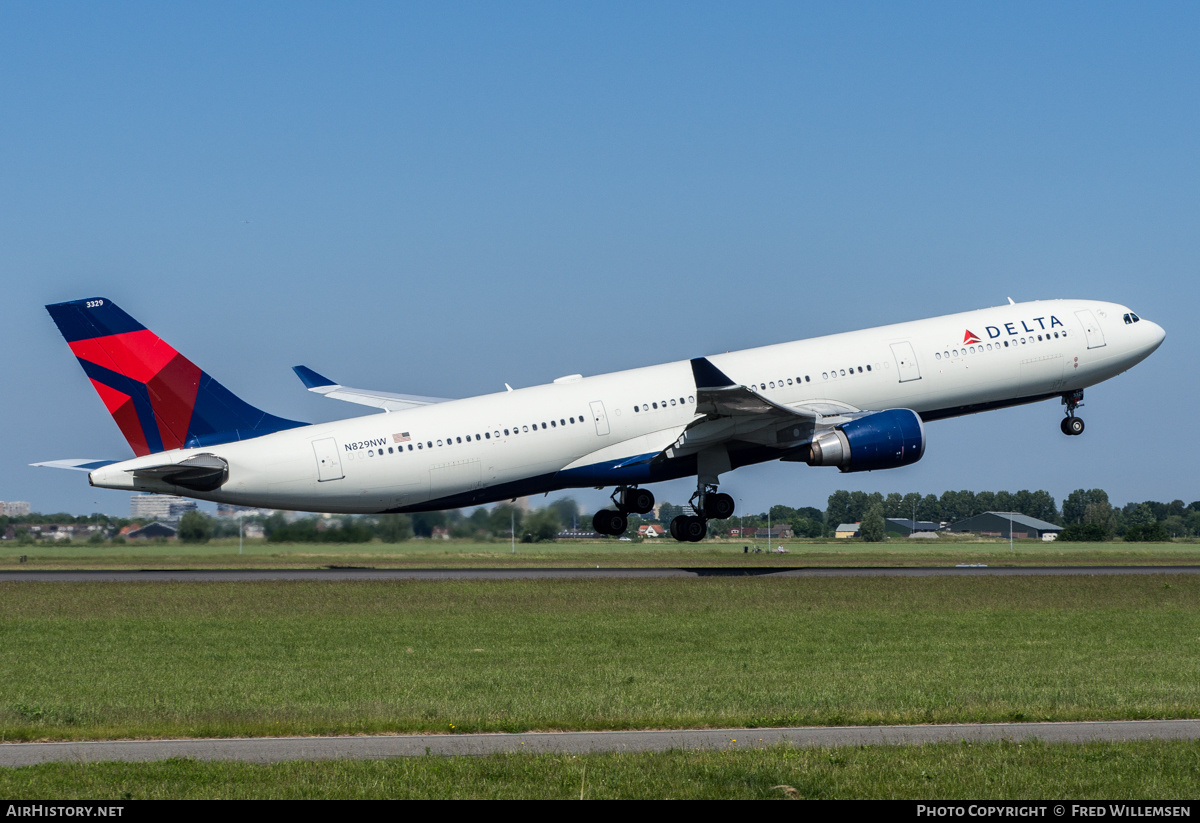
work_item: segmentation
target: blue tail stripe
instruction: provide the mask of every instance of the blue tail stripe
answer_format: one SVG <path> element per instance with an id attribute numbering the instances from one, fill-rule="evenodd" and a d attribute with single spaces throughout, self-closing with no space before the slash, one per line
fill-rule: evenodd
<path id="1" fill-rule="evenodd" d="M 136 413 L 148 447 L 153 452 L 163 451 L 164 447 L 152 406 L 147 386 L 142 383 L 81 358 L 77 358 L 88 377 L 130 396 L 133 400 Z"/>

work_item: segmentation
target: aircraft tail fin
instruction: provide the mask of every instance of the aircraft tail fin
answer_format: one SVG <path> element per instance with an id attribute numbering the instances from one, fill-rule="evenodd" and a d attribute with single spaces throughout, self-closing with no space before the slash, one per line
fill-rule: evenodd
<path id="1" fill-rule="evenodd" d="M 216 444 L 251 438 L 306 424 L 273 416 L 243 401 L 107 298 L 90 298 L 45 306 L 129 444 L 138 456 L 166 450 Z"/>

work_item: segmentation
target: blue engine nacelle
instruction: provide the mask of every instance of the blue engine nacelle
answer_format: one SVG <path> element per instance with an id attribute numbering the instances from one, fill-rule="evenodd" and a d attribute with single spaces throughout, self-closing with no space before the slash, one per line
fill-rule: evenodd
<path id="1" fill-rule="evenodd" d="M 923 455 L 925 444 L 923 424 L 919 415 L 909 409 L 892 409 L 858 418 L 816 435 L 811 442 L 806 462 L 814 466 L 837 466 L 842 472 L 865 471 L 899 467 L 917 462 Z"/>

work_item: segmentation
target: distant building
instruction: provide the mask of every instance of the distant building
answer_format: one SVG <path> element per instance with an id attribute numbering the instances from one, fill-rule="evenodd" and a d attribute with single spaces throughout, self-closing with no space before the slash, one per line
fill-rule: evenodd
<path id="1" fill-rule="evenodd" d="M 644 524 L 638 527 L 637 533 L 644 538 L 656 538 L 664 536 L 668 531 L 661 526 L 656 524 Z"/>
<path id="2" fill-rule="evenodd" d="M 931 521 L 915 521 L 904 518 L 886 518 L 885 527 L 886 532 L 906 537 L 916 533 L 936 532 L 939 528 L 939 524 Z"/>
<path id="3" fill-rule="evenodd" d="M 240 517 L 249 516 L 257 516 L 268 517 L 272 515 L 275 510 L 268 509 L 239 506 L 227 503 L 218 503 L 216 509 L 216 517 L 221 518 L 235 519 Z"/>
<path id="4" fill-rule="evenodd" d="M 860 536 L 860 524 L 856 523 L 850 523 L 848 524 L 840 524 L 835 531 L 835 538 L 840 539 L 848 539 Z"/>
<path id="5" fill-rule="evenodd" d="M 974 532 L 986 537 L 998 537 L 1009 538 L 1018 539 L 1032 538 L 1039 539 L 1055 539 L 1064 527 L 1019 513 L 1003 512 L 987 512 L 953 524 L 949 527 L 951 532 Z"/>
<path id="6" fill-rule="evenodd" d="M 130 539 L 151 539 L 160 537 L 170 539 L 175 537 L 177 532 L 176 528 L 169 524 L 161 522 L 153 522 L 141 528 L 133 529 L 123 534 Z"/>
<path id="7" fill-rule="evenodd" d="M 197 510 L 197 502 L 177 496 L 146 493 L 131 495 L 131 519 L 146 519 L 167 522 L 178 522 L 186 512 Z"/>
<path id="8" fill-rule="evenodd" d="M 769 529 L 764 527 L 756 529 L 755 536 L 758 539 L 790 539 L 794 538 L 794 531 L 789 524 L 784 526 L 775 526 Z"/>
<path id="9" fill-rule="evenodd" d="M 0 501 L 0 514 L 8 517 L 30 515 L 30 504 L 26 501 Z"/>
<path id="10" fill-rule="evenodd" d="M 88 538 L 92 533 L 102 531 L 102 527 L 95 524 L 35 524 L 24 527 L 31 535 L 47 540 L 69 540 L 73 538 Z"/>

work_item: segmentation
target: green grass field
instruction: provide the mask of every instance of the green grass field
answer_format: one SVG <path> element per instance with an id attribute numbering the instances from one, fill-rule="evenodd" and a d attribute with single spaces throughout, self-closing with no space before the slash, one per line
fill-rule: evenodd
<path id="1" fill-rule="evenodd" d="M 766 548 L 766 542 L 706 541 L 700 544 L 678 544 L 673 540 L 634 542 L 611 540 L 527 544 L 489 543 L 419 540 L 395 544 L 281 544 L 247 540 L 239 554 L 237 540 L 220 540 L 197 546 L 172 542 L 97 546 L 86 543 L 15 545 L 0 546 L 0 569 L 275 568 L 314 568 L 341 565 L 384 567 L 556 567 L 589 566 L 656 567 L 749 565 L 766 566 L 918 566 L 978 563 L 993 565 L 1167 565 L 1200 563 L 1200 543 L 1044 543 L 1040 541 L 1016 541 L 1011 551 L 1007 540 L 945 539 L 913 541 L 895 538 L 882 544 L 832 540 L 793 540 L 782 543 L 787 553 L 743 553 L 743 546 Z"/>
<path id="2" fill-rule="evenodd" d="M 943 744 L 919 746 L 822 749 L 773 748 L 750 751 L 625 754 L 407 758 L 379 761 L 296 762 L 272 765 L 175 760 L 156 763 L 58 764 L 0 770 L 0 795 L 10 799 L 106 800 L 139 799 L 522 799 L 784 799 L 789 787 L 801 799 L 1011 800 L 1015 799 L 1192 800 L 1200 780 L 1200 744 L 1148 742 L 1142 743 L 1070 745 L 1014 744 Z"/>
<path id="3" fill-rule="evenodd" d="M 300 582 L 160 584 L 0 584 L 0 737 L 6 740 L 460 731 L 767 726 L 979 721 L 1200 717 L 1200 578 L 1189 576 L 1144 577 L 853 579 L 712 578 L 699 580 Z"/>

